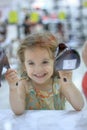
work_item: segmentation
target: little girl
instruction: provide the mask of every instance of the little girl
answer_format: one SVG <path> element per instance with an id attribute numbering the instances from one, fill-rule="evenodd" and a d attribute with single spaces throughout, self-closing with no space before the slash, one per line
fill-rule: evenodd
<path id="1" fill-rule="evenodd" d="M 12 109 L 15 114 L 21 114 L 26 110 L 61 110 L 65 109 L 65 99 L 66 99 L 70 102 L 74 109 L 79 111 L 80 110 L 83 108 L 84 104 L 84 102 L 81 94 L 77 88 L 75 86 L 72 81 L 72 73 L 68 71 L 63 71 L 55 72 L 54 61 L 55 63 L 55 55 L 56 49 L 58 44 L 56 39 L 54 35 L 49 32 L 40 32 L 42 33 L 37 33 L 28 35 L 23 41 L 20 45 L 18 52 L 18 55 L 21 62 L 22 68 L 21 72 L 22 71 L 23 72 L 21 78 L 19 78 L 17 73 L 16 71 L 12 69 L 8 69 L 5 76 L 9 84 L 10 94 L 10 101 Z"/>

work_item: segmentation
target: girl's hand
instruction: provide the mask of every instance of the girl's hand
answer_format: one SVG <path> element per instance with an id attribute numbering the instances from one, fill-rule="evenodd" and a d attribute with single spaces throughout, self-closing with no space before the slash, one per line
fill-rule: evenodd
<path id="1" fill-rule="evenodd" d="M 11 88 L 16 87 L 19 80 L 17 72 L 13 69 L 8 69 L 5 75 L 5 77 L 9 84 Z"/>
<path id="2" fill-rule="evenodd" d="M 58 71 L 60 79 L 64 81 L 65 82 L 73 80 L 72 79 L 72 71 Z"/>
<path id="3" fill-rule="evenodd" d="M 59 80 L 60 85 L 65 88 L 67 86 L 71 86 L 72 82 L 72 71 L 58 71 L 60 79 Z"/>

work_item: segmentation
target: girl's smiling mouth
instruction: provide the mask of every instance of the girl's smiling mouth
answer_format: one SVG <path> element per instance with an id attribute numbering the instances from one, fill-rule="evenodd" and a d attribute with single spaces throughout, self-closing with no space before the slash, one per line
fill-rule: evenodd
<path id="1" fill-rule="evenodd" d="M 46 73 L 42 74 L 34 74 L 34 76 L 38 78 L 42 78 L 46 76 L 48 74 Z"/>

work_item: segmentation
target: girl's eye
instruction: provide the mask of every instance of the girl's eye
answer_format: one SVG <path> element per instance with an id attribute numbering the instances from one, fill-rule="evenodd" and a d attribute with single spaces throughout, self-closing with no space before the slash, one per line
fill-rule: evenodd
<path id="1" fill-rule="evenodd" d="M 32 61 L 31 63 L 27 63 L 30 65 L 34 65 L 34 63 Z"/>
<path id="2" fill-rule="evenodd" d="M 43 64 L 48 64 L 50 62 L 46 61 L 43 61 Z"/>

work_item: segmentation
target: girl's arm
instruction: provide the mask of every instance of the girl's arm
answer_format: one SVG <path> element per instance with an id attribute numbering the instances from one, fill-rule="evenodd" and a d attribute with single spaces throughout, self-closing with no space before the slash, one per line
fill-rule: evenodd
<path id="1" fill-rule="evenodd" d="M 61 71 L 59 72 L 60 78 L 60 83 L 61 87 L 60 90 L 61 92 L 70 103 L 73 107 L 75 109 L 78 111 L 82 109 L 84 105 L 84 101 L 82 96 L 80 92 L 76 87 L 72 81 L 72 72 L 66 71 Z"/>
<path id="2" fill-rule="evenodd" d="M 9 95 L 11 107 L 14 113 L 18 115 L 23 113 L 25 109 L 25 95 L 26 91 L 25 90 L 24 83 L 23 82 L 25 81 L 19 80 L 19 79 L 16 71 L 12 69 L 11 69 L 7 70 L 7 71 L 5 75 L 6 80 L 8 81 L 9 87 L 9 94 L 11 95 Z"/>

